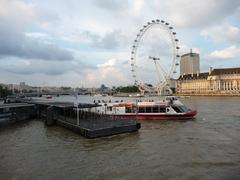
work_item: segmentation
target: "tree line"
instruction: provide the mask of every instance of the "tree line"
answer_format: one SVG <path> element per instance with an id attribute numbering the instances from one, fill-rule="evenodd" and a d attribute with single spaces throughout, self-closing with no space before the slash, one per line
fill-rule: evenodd
<path id="1" fill-rule="evenodd" d="M 119 92 L 122 93 L 133 93 L 140 92 L 137 86 L 121 86 L 117 87 L 113 87 L 113 89 L 112 90 L 117 93 Z"/>

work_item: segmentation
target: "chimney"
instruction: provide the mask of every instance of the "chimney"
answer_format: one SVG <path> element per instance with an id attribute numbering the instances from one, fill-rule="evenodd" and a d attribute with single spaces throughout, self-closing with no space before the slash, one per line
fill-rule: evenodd
<path id="1" fill-rule="evenodd" d="M 209 76 L 212 72 L 213 68 L 211 66 L 209 69 Z"/>

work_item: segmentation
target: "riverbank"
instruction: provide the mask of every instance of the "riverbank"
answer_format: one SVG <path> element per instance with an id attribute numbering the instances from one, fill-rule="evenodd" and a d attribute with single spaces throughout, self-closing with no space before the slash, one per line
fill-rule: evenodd
<path id="1" fill-rule="evenodd" d="M 240 94 L 219 94 L 213 93 L 215 94 L 207 93 L 209 94 L 194 93 L 192 94 L 188 93 L 184 93 L 182 94 L 175 94 L 175 96 L 209 96 L 224 97 L 240 97 Z"/>

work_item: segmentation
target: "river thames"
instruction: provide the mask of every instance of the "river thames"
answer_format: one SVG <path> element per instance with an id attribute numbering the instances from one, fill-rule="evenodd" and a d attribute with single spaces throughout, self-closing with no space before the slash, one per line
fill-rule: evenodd
<path id="1" fill-rule="evenodd" d="M 53 180 L 62 179 L 171 179 L 214 179 L 218 180 L 225 179 L 240 179 L 240 97 L 191 97 L 192 98 L 182 100 L 186 105 L 198 109 L 198 114 L 196 119 L 188 121 L 141 121 L 143 127 L 136 133 L 124 134 L 95 139 L 86 139 L 75 133 L 58 126 L 50 127 L 46 127 L 41 120 L 34 120 L 18 124 L 0 129 L 0 179 L 49 179 Z M 87 96 L 80 97 L 80 102 L 92 102 L 93 98 Z M 57 99 L 73 101 L 73 97 L 64 96 Z"/>

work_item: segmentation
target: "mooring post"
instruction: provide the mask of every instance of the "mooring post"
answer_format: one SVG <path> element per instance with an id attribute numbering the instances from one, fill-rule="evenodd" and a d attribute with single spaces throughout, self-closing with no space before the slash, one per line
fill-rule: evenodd
<path id="1" fill-rule="evenodd" d="M 77 104 L 77 124 L 79 127 L 80 122 L 79 124 L 79 108 Z"/>

